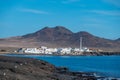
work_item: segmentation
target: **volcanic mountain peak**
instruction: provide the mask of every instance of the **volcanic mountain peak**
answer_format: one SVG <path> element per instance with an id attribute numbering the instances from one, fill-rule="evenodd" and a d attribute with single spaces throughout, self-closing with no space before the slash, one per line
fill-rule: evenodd
<path id="1" fill-rule="evenodd" d="M 85 31 L 81 31 L 77 33 L 84 34 L 91 34 Z"/>
<path id="2" fill-rule="evenodd" d="M 120 42 L 120 38 L 119 38 L 114 41 Z"/>
<path id="3" fill-rule="evenodd" d="M 48 41 L 46 42 L 54 41 L 65 40 L 69 38 L 70 38 L 70 36 L 74 33 L 64 27 L 60 26 L 55 26 L 57 27 L 49 28 L 51 27 L 46 27 L 34 33 L 30 34 L 28 34 L 21 37 L 25 38 L 29 39 L 27 38 L 33 39 L 37 41 Z"/>
<path id="4" fill-rule="evenodd" d="M 48 32 L 57 33 L 57 32 L 67 34 L 72 34 L 73 32 L 62 26 L 55 26 L 57 27 L 49 28 L 51 27 L 46 27 L 42 29 L 39 31 L 36 32 L 42 32 L 40 31 L 44 32 Z"/>
<path id="5" fill-rule="evenodd" d="M 47 26 L 38 31 L 36 32 L 45 31 L 51 29 L 51 28 Z"/>
<path id="6" fill-rule="evenodd" d="M 90 39 L 91 38 L 95 38 L 95 36 L 85 31 L 79 31 L 81 32 L 74 33 L 72 38 L 75 39 L 79 39 L 80 37 Z"/>
<path id="7" fill-rule="evenodd" d="M 39 46 L 40 45 L 48 46 L 63 47 L 69 46 L 70 47 L 78 47 L 79 45 L 79 40 L 81 36 L 83 40 L 83 45 L 89 47 L 120 47 L 119 45 L 120 43 L 120 39 L 116 40 L 111 40 L 98 37 L 91 34 L 85 31 L 81 31 L 76 33 L 74 33 L 66 28 L 62 26 L 58 26 L 54 27 L 46 27 L 34 33 L 28 34 L 18 38 L 12 38 L 12 41 L 10 38 L 9 42 L 7 38 L 8 43 L 11 43 L 13 45 L 11 41 L 15 42 L 14 43 L 16 42 L 15 46 L 16 45 L 19 43 L 22 42 L 24 47 L 24 45 L 29 45 L 29 43 Z M 4 44 L 6 40 L 7 39 L 3 40 L 0 40 L 1 42 L 2 44 L 4 40 Z M 23 43 L 24 41 L 26 43 Z M 17 42 L 18 39 L 18 43 Z"/>
<path id="8" fill-rule="evenodd" d="M 81 35 L 81 37 L 84 36 L 93 36 L 93 35 L 85 31 L 81 31 L 76 34 L 79 34 Z"/>

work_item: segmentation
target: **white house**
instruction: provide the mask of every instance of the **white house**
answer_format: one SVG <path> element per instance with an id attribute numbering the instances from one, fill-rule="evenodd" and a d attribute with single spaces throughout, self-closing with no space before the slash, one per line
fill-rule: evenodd
<path id="1" fill-rule="evenodd" d="M 40 53 L 40 50 L 36 48 L 26 48 L 24 52 L 27 53 Z"/>
<path id="2" fill-rule="evenodd" d="M 59 48 L 57 51 L 57 53 L 64 54 L 70 54 L 72 49 L 73 48 Z"/>

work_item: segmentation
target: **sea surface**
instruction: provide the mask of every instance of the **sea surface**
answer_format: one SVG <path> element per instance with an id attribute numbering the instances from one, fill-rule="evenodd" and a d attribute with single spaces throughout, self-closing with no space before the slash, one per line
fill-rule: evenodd
<path id="1" fill-rule="evenodd" d="M 7 56 L 23 57 L 32 58 L 43 60 L 44 60 L 53 64 L 58 67 L 66 67 L 70 69 L 72 71 L 87 72 L 94 72 L 98 75 L 108 77 L 120 78 L 120 56 L 56 56 L 40 55 L 19 55 L 13 54 L 15 55 L 11 54 L 13 55 L 10 54 L 7 54 Z"/>

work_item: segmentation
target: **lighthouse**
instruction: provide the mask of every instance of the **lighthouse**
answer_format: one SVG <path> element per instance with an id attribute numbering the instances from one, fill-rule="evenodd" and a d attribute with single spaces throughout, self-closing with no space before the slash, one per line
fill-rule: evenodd
<path id="1" fill-rule="evenodd" d="M 80 53 L 82 50 L 82 37 L 80 37 Z"/>

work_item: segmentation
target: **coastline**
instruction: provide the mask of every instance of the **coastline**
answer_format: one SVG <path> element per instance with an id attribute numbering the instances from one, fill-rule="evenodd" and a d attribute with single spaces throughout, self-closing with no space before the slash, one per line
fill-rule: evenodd
<path id="1" fill-rule="evenodd" d="M 12 54 L 25 55 L 44 55 L 57 56 L 114 56 L 112 55 L 120 56 L 120 52 L 84 52 L 81 54 L 59 54 L 57 53 L 51 54 L 37 53 L 25 53 L 11 52 L 0 52 L 0 54 L 4 54 L 2 55 L 7 54 Z"/>
<path id="2" fill-rule="evenodd" d="M 9 75 L 14 75 L 16 79 L 19 78 L 18 75 L 22 77 L 28 77 L 28 80 L 33 80 L 34 77 L 34 80 L 42 80 L 46 79 L 44 80 L 82 80 L 80 79 L 85 80 L 107 80 L 105 79 L 110 80 L 120 80 L 116 78 L 110 78 L 101 76 L 97 76 L 95 72 L 77 72 L 69 71 L 69 69 L 64 66 L 62 67 L 56 67 L 53 65 L 45 61 L 41 60 L 39 60 L 31 58 L 16 57 L 8 56 L 1 55 L 0 58 L 0 75 L 3 79 L 0 80 L 15 80 L 13 79 L 7 79 L 7 77 L 12 77 Z M 31 75 L 30 77 L 31 79 L 29 79 L 28 75 L 30 74 Z M 40 77 L 36 79 L 35 78 L 35 76 Z M 41 78 L 42 76 L 44 78 L 42 79 Z M 18 80 L 22 80 L 24 79 L 20 79 Z M 64 79 L 61 78 L 64 77 Z M 25 78 L 24 80 L 26 80 Z M 24 76 L 23 75 L 24 73 Z"/>

